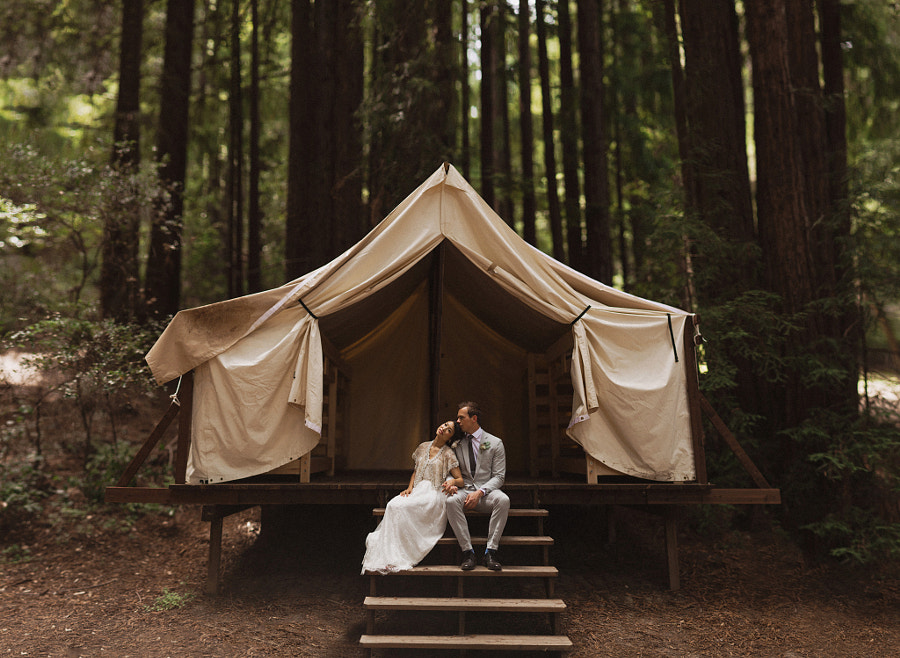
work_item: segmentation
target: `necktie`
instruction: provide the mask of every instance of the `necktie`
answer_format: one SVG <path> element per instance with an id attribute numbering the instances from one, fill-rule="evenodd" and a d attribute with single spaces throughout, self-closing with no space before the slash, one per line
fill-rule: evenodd
<path id="1" fill-rule="evenodd" d="M 469 435 L 469 456 L 470 472 L 474 475 L 476 468 L 477 463 L 475 453 L 474 455 L 475 448 L 474 437 L 471 435 Z"/>

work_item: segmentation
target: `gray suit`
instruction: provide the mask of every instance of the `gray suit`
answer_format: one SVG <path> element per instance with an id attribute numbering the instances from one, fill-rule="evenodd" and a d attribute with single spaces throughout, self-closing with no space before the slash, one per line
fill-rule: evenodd
<path id="1" fill-rule="evenodd" d="M 448 520 L 463 551 L 473 550 L 467 521 L 465 517 L 464 502 L 469 493 L 482 489 L 485 493 L 476 506 L 476 511 L 490 513 L 487 548 L 496 550 L 507 521 L 510 503 L 507 495 L 501 490 L 506 474 L 506 460 L 505 449 L 500 439 L 482 430 L 482 438 L 475 471 L 473 475 L 470 466 L 470 459 L 472 450 L 470 438 L 461 439 L 454 450 L 459 462 L 464 485 L 455 495 L 448 497 L 446 506 Z"/>

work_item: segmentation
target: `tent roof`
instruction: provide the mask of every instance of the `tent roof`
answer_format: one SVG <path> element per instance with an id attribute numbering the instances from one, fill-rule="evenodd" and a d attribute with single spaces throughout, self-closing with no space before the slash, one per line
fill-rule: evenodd
<path id="1" fill-rule="evenodd" d="M 440 167 L 362 240 L 329 263 L 279 288 L 178 313 L 146 357 L 159 383 L 195 369 L 195 399 L 191 464 L 201 479 L 220 481 L 262 473 L 309 452 L 321 438 L 323 399 L 323 337 L 353 360 L 355 394 L 350 433 L 373 448 L 363 463 L 370 465 L 383 457 L 385 442 L 428 436 L 419 414 L 409 413 L 383 437 L 378 434 L 399 421 L 384 407 L 425 408 L 429 379 L 427 294 L 422 292 L 438 261 L 449 330 L 442 334 L 441 374 L 452 394 L 481 396 L 503 410 L 506 428 L 522 434 L 522 355 L 542 352 L 566 334 L 572 337 L 571 375 L 574 392 L 568 435 L 601 463 L 618 472 L 658 480 L 690 480 L 694 475 L 684 363 L 678 356 L 688 312 L 628 294 L 584 276 L 526 243 L 495 213 L 451 165 Z M 394 458 L 401 459 L 405 446 L 398 447 Z M 394 370 L 403 376 L 388 381 Z"/>

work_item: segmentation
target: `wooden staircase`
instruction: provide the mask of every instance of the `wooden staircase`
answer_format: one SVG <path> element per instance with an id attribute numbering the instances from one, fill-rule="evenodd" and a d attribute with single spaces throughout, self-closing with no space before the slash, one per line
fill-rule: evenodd
<path id="1" fill-rule="evenodd" d="M 421 564 L 410 570 L 386 575 L 370 574 L 370 594 L 364 600 L 367 616 L 366 633 L 360 637 L 360 645 L 371 653 L 377 649 L 451 650 L 464 654 L 467 650 L 490 651 L 541 651 L 566 652 L 573 648 L 571 640 L 564 634 L 562 616 L 566 609 L 564 601 L 554 597 L 554 583 L 559 571 L 549 564 L 549 549 L 554 539 L 544 534 L 543 523 L 549 512 L 542 509 L 511 508 L 509 518 L 533 518 L 536 522 L 536 533 L 531 535 L 506 535 L 501 538 L 501 548 L 527 547 L 540 549 L 542 565 L 504 566 L 501 571 L 491 571 L 480 565 L 470 571 L 462 571 L 458 564 Z M 376 612 L 392 614 L 415 611 L 456 612 L 458 617 L 457 634 L 437 635 L 375 634 Z M 551 634 L 473 634 L 467 628 L 467 614 L 488 612 L 549 615 Z M 455 594 L 439 596 L 377 596 L 378 584 L 385 578 L 416 578 L 423 582 L 435 577 L 448 590 L 447 585 L 455 580 Z M 466 596 L 466 584 L 521 584 L 526 578 L 543 580 L 545 598 L 484 597 Z M 456 539 L 448 528 L 448 534 L 441 538 L 431 556 L 447 547 L 453 556 L 459 556 Z M 478 556 L 488 540 L 484 536 L 472 536 L 472 542 Z M 372 514 L 378 518 L 384 516 L 384 508 L 376 508 Z M 498 615 L 496 624 L 501 628 L 506 615 Z M 500 559 L 504 559 L 513 552 L 504 550 Z M 536 621 L 530 626 L 539 628 L 541 623 Z M 488 515 L 470 512 L 474 517 Z"/>

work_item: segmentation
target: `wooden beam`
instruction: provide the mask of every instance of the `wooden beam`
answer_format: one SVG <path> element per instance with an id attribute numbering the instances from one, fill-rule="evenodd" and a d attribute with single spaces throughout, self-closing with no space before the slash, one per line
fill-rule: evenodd
<path id="1" fill-rule="evenodd" d="M 186 484 L 186 469 L 191 442 L 193 398 L 193 388 L 194 374 L 192 370 L 182 375 L 178 398 L 180 402 L 181 410 L 179 421 L 178 437 L 174 468 L 174 477 L 177 484 Z"/>
<path id="2" fill-rule="evenodd" d="M 745 469 L 750 475 L 756 485 L 762 489 L 769 489 L 770 485 L 744 450 L 738 441 L 715 411 L 706 398 L 700 394 L 700 402 L 703 410 L 710 418 L 714 426 L 719 433 L 729 446 Z"/>
<path id="3" fill-rule="evenodd" d="M 557 397 L 556 378 L 557 380 L 556 364 L 559 359 L 565 360 L 565 356 L 547 360 L 549 419 L 550 448 L 551 456 L 551 473 L 553 477 L 557 477 L 559 473 L 560 445 L 560 441 L 558 410 L 559 405 Z"/>
<path id="4" fill-rule="evenodd" d="M 221 560 L 221 546 L 223 522 L 223 517 L 217 516 L 211 520 L 210 527 L 209 553 L 207 577 L 205 587 L 206 594 L 211 595 L 216 595 L 218 588 L 218 582 Z"/>
<path id="5" fill-rule="evenodd" d="M 674 505 L 666 508 L 664 516 L 665 524 L 667 563 L 670 589 L 673 591 L 680 589 L 680 578 L 678 548 L 677 533 L 677 509 Z"/>
<path id="6" fill-rule="evenodd" d="M 528 410 L 529 471 L 530 476 L 536 478 L 539 473 L 539 451 L 537 419 L 536 370 L 536 362 L 537 356 L 532 353 L 528 353 L 527 358 L 527 370 Z"/>
<path id="7" fill-rule="evenodd" d="M 134 477 L 175 417 L 179 412 L 179 405 L 173 400 L 163 417 L 156 426 L 129 464 L 117 483 L 117 487 L 127 487 L 131 482 Z"/>
<path id="8" fill-rule="evenodd" d="M 683 336 L 683 355 L 687 384 L 687 388 L 691 429 L 691 438 L 694 455 L 695 475 L 698 483 L 703 484 L 708 483 L 704 444 L 704 438 L 701 409 L 699 382 L 694 335 L 694 328 L 698 322 L 696 315 L 686 321 Z"/>
<path id="9" fill-rule="evenodd" d="M 254 483 L 223 483 L 204 485 L 171 485 L 167 488 L 129 487 L 107 487 L 106 498 L 107 502 L 150 502 L 163 504 L 210 505 L 351 504 L 384 507 L 383 493 L 401 491 L 406 483 L 399 480 L 395 483 L 372 482 Z M 528 505 L 537 491 L 542 505 L 647 505 L 651 506 L 695 504 L 781 504 L 780 490 L 755 488 L 732 489 L 692 483 L 606 484 L 588 484 L 581 482 L 542 482 L 528 478 L 522 481 L 508 480 L 503 489 L 517 504 Z"/>

